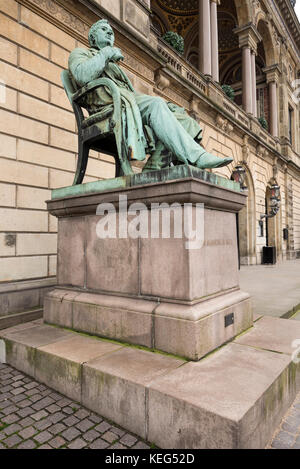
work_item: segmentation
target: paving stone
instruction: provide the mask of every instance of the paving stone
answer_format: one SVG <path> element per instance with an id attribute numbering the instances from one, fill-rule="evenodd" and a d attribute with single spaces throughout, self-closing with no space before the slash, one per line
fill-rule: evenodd
<path id="1" fill-rule="evenodd" d="M 45 444 L 43 445 L 38 447 L 38 449 L 47 449 L 45 450 L 53 449 L 49 444 Z"/>
<path id="2" fill-rule="evenodd" d="M 48 444 L 53 448 L 57 449 L 66 444 L 66 440 L 65 440 L 61 437 L 60 436 L 56 436 L 56 437 L 49 441 Z"/>
<path id="3" fill-rule="evenodd" d="M 136 443 L 133 447 L 132 445 L 131 449 L 151 449 L 149 448 L 151 447 L 146 444 L 142 442 L 140 442 Z"/>
<path id="4" fill-rule="evenodd" d="M 30 401 L 33 403 L 35 403 L 43 398 L 42 397 L 40 394 L 36 394 L 32 396 L 30 396 Z"/>
<path id="5" fill-rule="evenodd" d="M 19 381 L 24 380 L 25 376 L 25 375 L 18 373 L 20 374 L 18 374 L 12 378 L 14 379 L 12 380 L 16 381 L 21 380 Z"/>
<path id="6" fill-rule="evenodd" d="M 18 424 L 16 423 L 9 426 L 2 430 L 8 436 L 13 435 L 11 434 L 17 433 L 22 427 Z"/>
<path id="7" fill-rule="evenodd" d="M 118 442 L 116 443 L 109 447 L 111 448 L 108 449 L 116 450 L 120 450 L 127 449 L 127 448 Z"/>
<path id="8" fill-rule="evenodd" d="M 34 413 L 34 410 L 33 409 L 29 407 L 25 407 L 25 408 L 17 412 L 17 413 L 20 417 L 24 418 Z"/>
<path id="9" fill-rule="evenodd" d="M 70 400 L 66 398 L 63 398 L 61 399 L 55 403 L 62 408 L 63 407 L 67 406 L 73 402 L 71 401 Z"/>
<path id="10" fill-rule="evenodd" d="M 0 444 L 0 451 L 2 449 L 6 449 L 6 448 L 1 442 Z"/>
<path id="11" fill-rule="evenodd" d="M 299 431 L 300 431 L 300 425 L 297 425 L 299 424 L 294 422 L 290 422 L 285 421 L 282 425 L 281 429 L 290 433 L 295 434 Z"/>
<path id="12" fill-rule="evenodd" d="M 35 382 L 36 381 L 31 381 L 30 383 L 29 381 L 27 385 L 26 383 L 24 387 L 29 390 L 34 389 L 32 388 L 38 387 L 39 383 Z"/>
<path id="13" fill-rule="evenodd" d="M 17 404 L 17 405 L 19 408 L 20 409 L 27 407 L 28 407 L 32 404 L 30 400 L 31 399 L 25 398 L 27 399 L 23 399 L 23 396 L 19 396 L 17 397 L 22 397 L 23 400 L 20 400 Z"/>
<path id="14" fill-rule="evenodd" d="M 13 435 L 3 440 L 3 442 L 8 448 L 12 448 L 22 441 L 20 437 L 16 435 Z"/>
<path id="15" fill-rule="evenodd" d="M 52 404 L 46 408 L 47 409 L 44 409 L 50 413 L 54 413 L 59 411 L 60 409 L 60 407 L 55 404 Z"/>
<path id="16" fill-rule="evenodd" d="M 109 431 L 107 432 L 102 435 L 102 440 L 103 438 L 106 442 L 107 441 L 112 444 L 112 443 L 118 439 L 116 434 Z"/>
<path id="17" fill-rule="evenodd" d="M 56 423 L 58 424 L 53 425 L 48 428 L 48 431 L 52 433 L 54 435 L 56 435 L 60 433 L 66 429 L 67 428 L 64 424 L 60 423 Z"/>
<path id="18" fill-rule="evenodd" d="M 37 431 L 34 427 L 30 426 L 31 427 L 28 427 L 19 432 L 19 436 L 20 436 L 24 439 L 26 439 L 31 438 L 35 433 L 36 435 Z"/>
<path id="19" fill-rule="evenodd" d="M 66 440 L 71 441 L 78 437 L 80 434 L 80 433 L 77 429 L 73 428 L 69 428 L 63 432 L 61 436 L 66 439 Z"/>
<path id="20" fill-rule="evenodd" d="M 41 431 L 48 429 L 52 424 L 52 421 L 51 423 L 50 419 L 47 418 L 40 421 L 35 424 L 34 425 L 35 428 Z"/>
<path id="21" fill-rule="evenodd" d="M 120 440 L 121 443 L 126 445 L 127 446 L 131 447 L 132 446 L 137 442 L 137 438 L 129 434 L 125 434 Z"/>
<path id="22" fill-rule="evenodd" d="M 17 448 L 20 449 L 34 449 L 38 446 L 37 445 L 33 440 L 29 440 L 25 441 L 20 444 L 19 444 Z"/>
<path id="23" fill-rule="evenodd" d="M 63 422 L 64 424 L 70 427 L 76 425 L 79 421 L 79 419 L 72 415 L 72 416 L 65 418 Z"/>
<path id="24" fill-rule="evenodd" d="M 10 385 L 6 386 L 5 386 L 1 389 L 2 393 L 4 393 L 8 392 L 12 389 L 14 388 Z"/>
<path id="25" fill-rule="evenodd" d="M 117 427 L 110 427 L 110 431 L 114 433 L 120 437 L 124 435 L 126 432 L 123 430 Z"/>
<path id="26" fill-rule="evenodd" d="M 11 400 L 6 399 L 4 400 L 0 403 L 0 408 L 2 411 L 2 413 L 4 413 L 4 409 L 9 408 L 7 407 L 11 407 L 12 403 L 11 405 Z"/>
<path id="27" fill-rule="evenodd" d="M 17 395 L 22 393 L 26 390 L 25 389 L 24 387 L 19 387 L 17 388 L 12 390 L 11 392 L 13 395 Z"/>
<path id="28" fill-rule="evenodd" d="M 26 393 L 27 396 L 31 397 L 36 396 L 34 399 L 38 400 L 38 396 L 41 400 L 42 397 L 38 389 L 37 388 L 33 388 L 33 389 L 28 390 Z"/>
<path id="29" fill-rule="evenodd" d="M 47 431 L 44 431 L 38 434 L 34 437 L 35 440 L 40 443 L 44 443 L 48 441 L 52 438 L 52 434 Z"/>
<path id="30" fill-rule="evenodd" d="M 32 415 L 32 418 L 37 421 L 38 421 L 48 416 L 48 413 L 46 411 L 42 410 Z"/>
<path id="31" fill-rule="evenodd" d="M 275 447 L 279 448 L 281 444 L 284 445 L 285 448 L 291 447 L 295 442 L 295 436 L 288 433 L 284 431 L 280 431 L 276 436 L 272 443 L 272 446 Z"/>
<path id="32" fill-rule="evenodd" d="M 87 446 L 87 443 L 83 440 L 80 438 L 78 438 L 67 446 L 69 447 L 67 448 L 72 449 L 81 449 Z"/>
<path id="33" fill-rule="evenodd" d="M 96 426 L 95 429 L 97 431 L 101 433 L 103 433 L 112 427 L 111 426 L 111 425 L 104 421 L 103 422 Z"/>
<path id="34" fill-rule="evenodd" d="M 20 420 L 22 421 L 17 422 L 24 428 L 29 426 L 33 424 L 31 423 L 34 423 L 34 420 L 30 417 L 25 417 L 27 418 Z"/>
<path id="35" fill-rule="evenodd" d="M 54 400 L 48 397 L 45 397 L 36 403 L 31 406 L 36 410 L 40 410 L 44 409 L 54 403 Z"/>
<path id="36" fill-rule="evenodd" d="M 108 448 L 109 444 L 110 443 L 108 443 L 100 438 L 96 440 L 91 444 L 90 444 L 89 448 L 92 449 L 103 449 Z"/>
<path id="37" fill-rule="evenodd" d="M 74 411 L 71 407 L 67 406 L 62 409 L 64 413 L 68 414 L 69 415 L 73 414 L 74 412 Z"/>
<path id="38" fill-rule="evenodd" d="M 61 413 L 63 412 L 60 412 L 53 414 L 49 416 L 49 420 L 54 424 L 64 419 L 65 418 L 65 414 Z"/>
<path id="39" fill-rule="evenodd" d="M 95 439 L 100 437 L 100 434 L 96 431 L 93 429 L 83 434 L 83 438 L 87 441 L 89 442 L 93 442 Z"/>
<path id="40" fill-rule="evenodd" d="M 17 382 L 13 382 L 12 385 L 14 388 L 17 388 L 21 387 L 24 383 L 21 381 L 15 381 Z"/>
<path id="41" fill-rule="evenodd" d="M 74 415 L 76 417 L 80 419 L 80 420 L 89 417 L 89 416 L 91 412 L 85 409 L 81 409 L 83 408 L 79 409 Z"/>
<path id="42" fill-rule="evenodd" d="M 39 390 L 42 391 L 46 390 L 47 389 L 45 385 L 41 385 L 41 383 L 38 387 Z"/>
<path id="43" fill-rule="evenodd" d="M 2 410 L 2 412 L 4 415 L 8 415 L 13 413 L 14 412 L 20 410 L 14 405 L 10 405 L 12 406 L 9 406 Z"/>
<path id="44" fill-rule="evenodd" d="M 85 432 L 91 428 L 95 425 L 93 422 L 88 419 L 84 419 L 79 423 L 75 426 L 82 432 Z"/>
<path id="45" fill-rule="evenodd" d="M 52 391 L 50 395 L 49 393 L 49 397 L 51 397 L 55 401 L 59 400 L 63 398 L 63 396 L 57 393 Z"/>
<path id="46" fill-rule="evenodd" d="M 2 422 L 4 423 L 11 424 L 19 420 L 20 417 L 18 415 L 14 414 L 9 414 L 11 415 L 8 415 L 2 418 Z"/>
<path id="47" fill-rule="evenodd" d="M 94 423 L 98 424 L 102 422 L 104 420 L 101 417 L 95 414 L 91 414 L 89 417 L 89 419 L 93 421 Z"/>

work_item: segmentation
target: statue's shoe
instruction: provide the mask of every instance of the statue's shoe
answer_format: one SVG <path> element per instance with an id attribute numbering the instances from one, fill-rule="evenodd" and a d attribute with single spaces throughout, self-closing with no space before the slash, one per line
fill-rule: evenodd
<path id="1" fill-rule="evenodd" d="M 206 152 L 197 160 L 195 166 L 201 169 L 209 169 L 218 168 L 226 166 L 232 162 L 233 160 L 234 159 L 229 157 L 223 158 L 218 157 Z"/>

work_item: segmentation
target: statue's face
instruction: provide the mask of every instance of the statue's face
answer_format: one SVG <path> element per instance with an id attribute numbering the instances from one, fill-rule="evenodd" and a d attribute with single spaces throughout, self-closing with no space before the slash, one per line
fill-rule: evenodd
<path id="1" fill-rule="evenodd" d="M 99 26 L 94 37 L 95 42 L 96 46 L 100 49 L 107 46 L 113 46 L 115 37 L 114 38 L 114 33 L 110 25 L 105 23 L 100 25 Z"/>

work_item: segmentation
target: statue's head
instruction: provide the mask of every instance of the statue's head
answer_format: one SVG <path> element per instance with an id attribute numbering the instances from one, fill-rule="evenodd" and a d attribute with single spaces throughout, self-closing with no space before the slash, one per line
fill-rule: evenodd
<path id="1" fill-rule="evenodd" d="M 88 39 L 91 47 L 95 48 L 100 49 L 107 46 L 113 46 L 114 42 L 114 33 L 108 21 L 106 20 L 100 20 L 95 23 L 91 27 L 88 35 Z"/>

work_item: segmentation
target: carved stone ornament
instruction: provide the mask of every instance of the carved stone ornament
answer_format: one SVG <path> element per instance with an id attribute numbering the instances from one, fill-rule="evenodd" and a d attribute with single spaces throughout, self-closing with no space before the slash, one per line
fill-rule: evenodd
<path id="1" fill-rule="evenodd" d="M 220 130 L 229 135 L 233 130 L 233 126 L 229 123 L 229 121 L 224 118 L 219 114 L 218 113 L 216 120 L 217 125 Z"/>
<path id="2" fill-rule="evenodd" d="M 268 151 L 267 150 L 263 145 L 259 144 L 258 144 L 256 148 L 256 152 L 258 155 L 262 157 L 266 157 L 268 155 Z"/>
<path id="3" fill-rule="evenodd" d="M 155 75 L 155 83 L 158 89 L 162 91 L 163 91 L 167 88 L 170 87 L 170 80 L 164 75 L 162 70 L 161 69 L 157 71 Z"/>

